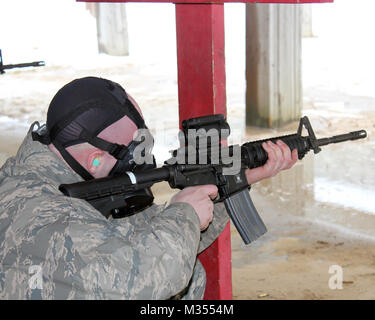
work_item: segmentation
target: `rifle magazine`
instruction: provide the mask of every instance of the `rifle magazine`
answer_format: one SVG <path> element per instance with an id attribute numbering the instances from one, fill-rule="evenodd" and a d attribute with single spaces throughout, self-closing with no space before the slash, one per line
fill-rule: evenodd
<path id="1" fill-rule="evenodd" d="M 248 244 L 256 240 L 261 236 L 267 232 L 267 228 L 260 217 L 251 199 L 248 189 L 246 189 L 231 196 L 224 200 L 224 203 L 232 221 L 239 233 L 241 237 L 245 244 Z"/>

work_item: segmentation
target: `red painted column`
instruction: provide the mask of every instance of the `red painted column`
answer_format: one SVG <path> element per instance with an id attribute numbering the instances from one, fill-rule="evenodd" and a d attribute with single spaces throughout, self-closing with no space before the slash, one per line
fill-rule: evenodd
<path id="1" fill-rule="evenodd" d="M 226 114 L 225 63 L 224 29 L 224 4 L 176 4 L 177 55 L 178 61 L 179 115 L 181 125 L 182 120 L 189 118 L 220 113 Z M 230 228 L 229 223 L 218 239 L 207 249 L 198 256 L 206 271 L 207 281 L 205 299 L 232 299 L 231 255 Z"/>

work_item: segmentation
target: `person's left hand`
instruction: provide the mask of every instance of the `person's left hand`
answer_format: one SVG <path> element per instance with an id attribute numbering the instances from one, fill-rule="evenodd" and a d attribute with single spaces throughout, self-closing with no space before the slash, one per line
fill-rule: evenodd
<path id="1" fill-rule="evenodd" d="M 291 168 L 295 164 L 298 159 L 298 154 L 296 148 L 291 152 L 289 148 L 285 143 L 278 139 L 275 144 L 270 141 L 264 142 L 262 146 L 268 155 L 268 159 L 264 166 L 252 169 L 247 169 L 245 172 L 247 179 L 248 183 L 252 184 L 266 178 L 272 177 L 279 173 L 282 170 Z"/>

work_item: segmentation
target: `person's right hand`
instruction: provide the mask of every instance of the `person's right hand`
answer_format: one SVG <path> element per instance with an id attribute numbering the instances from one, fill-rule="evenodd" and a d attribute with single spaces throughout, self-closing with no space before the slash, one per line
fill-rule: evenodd
<path id="1" fill-rule="evenodd" d="M 215 185 L 205 185 L 199 186 L 187 187 L 173 196 L 170 202 L 171 203 L 183 202 L 188 203 L 194 208 L 199 218 L 200 222 L 200 230 L 202 231 L 206 229 L 209 225 L 213 218 L 213 213 L 214 205 L 212 200 L 216 198 L 218 190 Z"/>

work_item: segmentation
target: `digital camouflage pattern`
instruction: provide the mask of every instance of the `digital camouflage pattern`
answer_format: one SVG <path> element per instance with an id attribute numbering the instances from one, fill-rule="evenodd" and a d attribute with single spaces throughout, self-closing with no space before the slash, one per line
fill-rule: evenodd
<path id="1" fill-rule="evenodd" d="M 205 284 L 205 271 L 196 256 L 213 242 L 228 222 L 228 217 L 222 204 L 215 206 L 214 220 L 206 231 L 201 234 L 199 220 L 193 208 L 187 203 L 177 203 L 167 206 L 154 205 L 142 212 L 123 219 L 106 219 L 96 210 L 83 200 L 66 197 L 57 189 L 60 184 L 80 181 L 83 179 L 65 165 L 48 147 L 32 140 L 31 134 L 32 125 L 16 156 L 8 159 L 0 171 L 0 299 L 167 299 L 171 298 L 194 299 L 203 299 Z"/>

